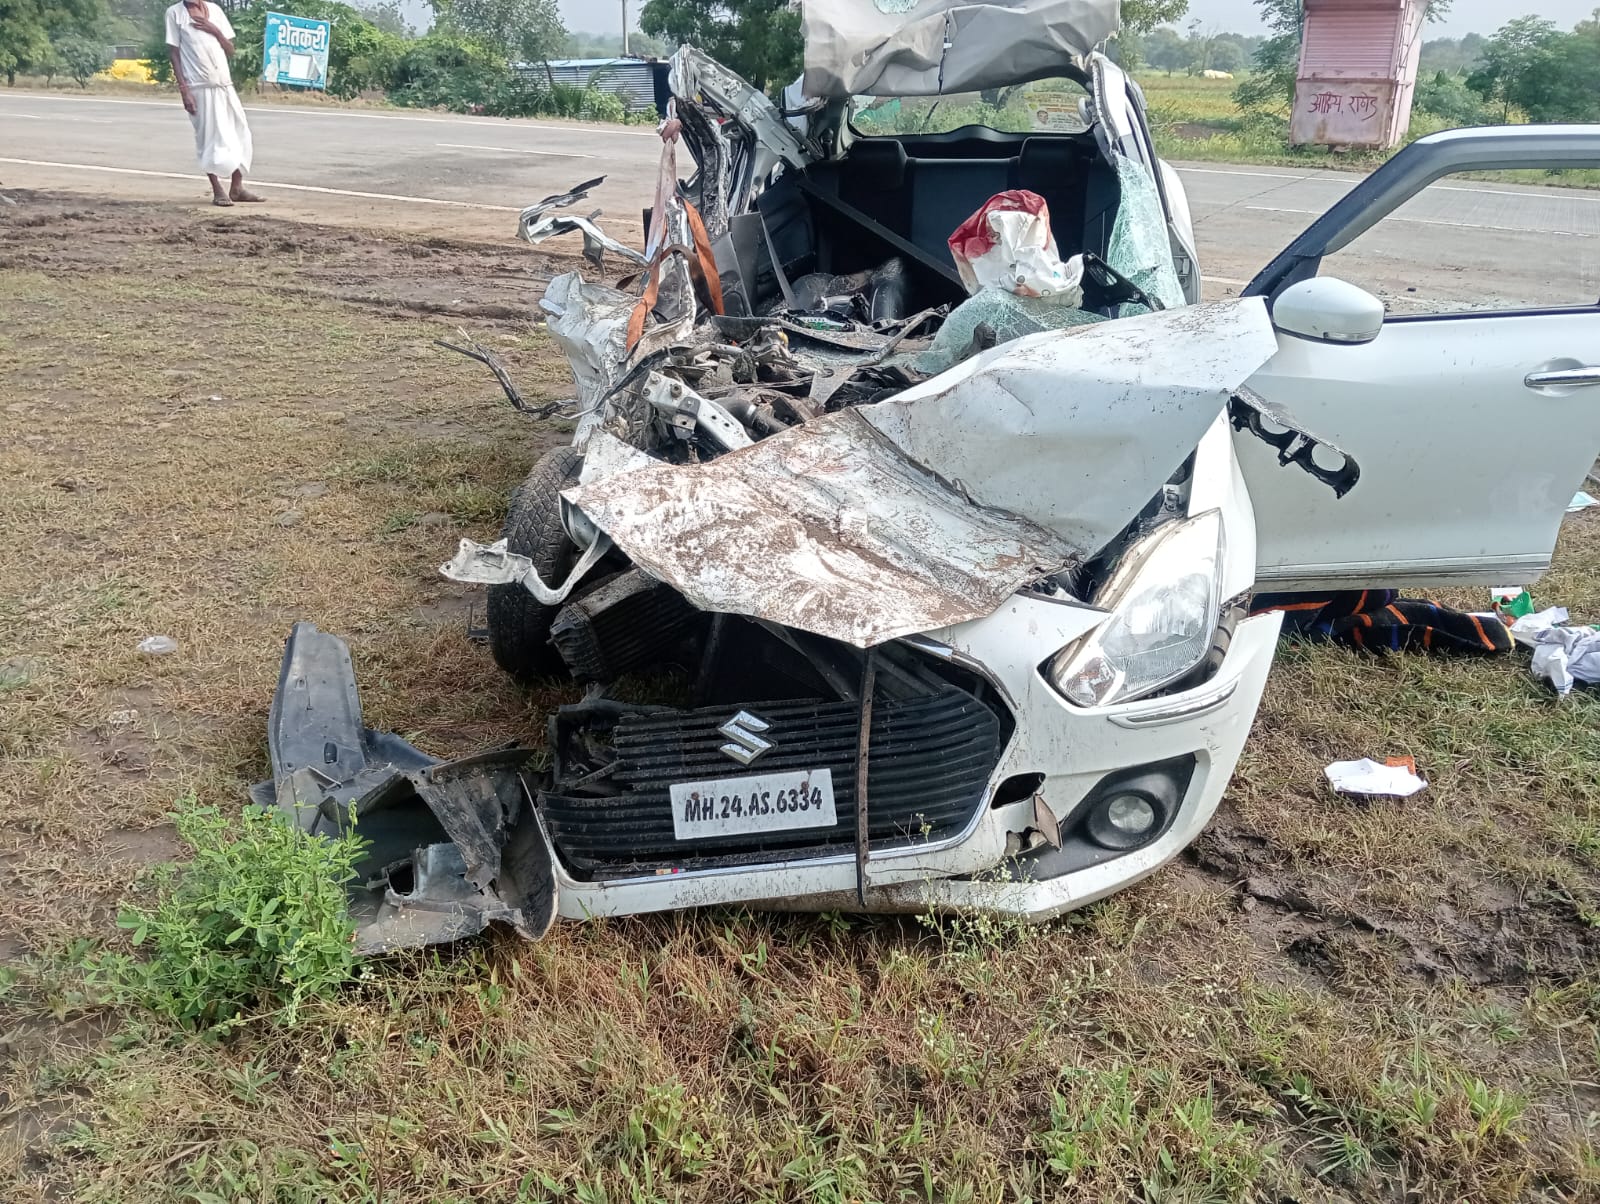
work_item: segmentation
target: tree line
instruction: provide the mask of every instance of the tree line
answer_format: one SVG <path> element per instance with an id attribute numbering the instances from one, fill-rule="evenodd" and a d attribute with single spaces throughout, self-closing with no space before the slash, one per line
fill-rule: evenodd
<path id="1" fill-rule="evenodd" d="M 1531 15 L 1511 21 L 1485 42 L 1475 66 L 1465 78 L 1465 85 L 1506 120 L 1517 110 L 1532 122 L 1600 122 L 1600 9 L 1587 20 L 1578 23 L 1571 31 L 1561 31 L 1553 22 Z"/>
<path id="2" fill-rule="evenodd" d="M 1458 39 L 1424 41 L 1414 107 L 1456 126 L 1500 122 L 1519 117 L 1531 122 L 1600 122 L 1600 11 L 1566 32 L 1549 20 L 1533 15 L 1514 19 L 1489 36 L 1470 34 Z M 1304 19 L 1302 0 L 1255 0 L 1270 31 L 1253 56 L 1251 76 L 1235 89 L 1235 98 L 1245 113 L 1281 113 L 1292 100 Z M 1447 0 L 1433 0 L 1427 16 L 1434 20 L 1447 10 Z"/>
<path id="3" fill-rule="evenodd" d="M 434 26 L 422 37 L 410 28 L 397 0 L 369 0 L 352 5 L 331 0 L 215 0 L 230 16 L 239 50 L 231 63 L 236 86 L 251 88 L 259 75 L 266 14 L 275 10 L 332 22 L 327 91 L 345 98 L 379 90 L 397 104 L 504 115 L 553 115 L 623 121 L 630 116 L 622 98 L 598 88 L 562 86 L 548 68 L 549 60 L 567 53 L 572 41 L 560 18 L 557 0 L 432 0 Z M 0 0 L 0 71 L 13 86 L 19 74 L 46 77 L 69 74 L 82 83 L 111 64 L 111 44 L 136 44 L 159 82 L 170 76 L 163 16 L 170 0 Z M 517 64 L 532 64 L 532 70 L 513 71 Z"/>
<path id="4" fill-rule="evenodd" d="M 257 75 L 256 56 L 246 48 L 258 46 L 269 7 L 334 22 L 328 90 L 343 97 L 380 89 L 397 103 L 508 115 L 548 113 L 616 118 L 625 116 L 620 98 L 593 88 L 562 88 L 544 65 L 555 56 L 596 57 L 620 53 L 620 37 L 571 36 L 561 22 L 557 0 L 432 0 L 434 27 L 420 38 L 408 26 L 397 0 L 277 0 L 220 0 L 238 32 L 237 81 L 245 85 Z M 1541 16 L 1518 17 L 1491 35 L 1425 41 L 1416 107 L 1458 125 L 1523 117 L 1532 121 L 1600 121 L 1600 15 L 1565 31 Z M 1187 14 L 1189 0 L 1122 0 L 1123 29 L 1110 48 L 1124 65 L 1168 72 L 1249 71 L 1234 93 L 1246 114 L 1280 115 L 1292 99 L 1304 17 L 1303 0 L 1254 0 L 1268 31 L 1262 37 L 1206 30 L 1195 20 L 1182 33 L 1174 24 Z M 19 74 L 72 77 L 83 83 L 110 64 L 108 48 L 113 42 L 141 42 L 159 78 L 167 72 L 161 0 L 0 0 L 0 72 L 11 85 Z M 646 0 L 631 51 L 663 54 L 680 43 L 694 43 L 762 89 L 776 90 L 800 74 L 803 52 L 798 13 L 784 0 Z M 1430 19 L 1445 12 L 1449 0 L 1432 0 Z M 512 64 L 532 64 L 532 69 L 513 74 Z"/>
<path id="5" fill-rule="evenodd" d="M 37 74 L 52 78 L 58 74 L 69 75 L 85 86 L 90 77 L 109 66 L 111 59 L 102 38 L 106 15 L 102 0 L 0 0 L 0 71 L 11 86 L 19 73 Z"/>
<path id="6" fill-rule="evenodd" d="M 640 29 L 670 45 L 693 44 L 759 88 L 777 90 L 800 76 L 803 65 L 803 47 L 799 15 L 786 0 L 648 0 L 640 10 Z M 1122 31 L 1116 43 L 1118 53 L 1125 56 L 1142 35 L 1185 16 L 1189 0 L 1121 0 Z"/>
<path id="7" fill-rule="evenodd" d="M 508 115 L 546 111 L 565 94 L 552 78 L 539 85 L 536 71 L 519 79 L 508 71 L 513 63 L 538 65 L 563 54 L 581 58 L 620 52 L 620 38 L 573 37 L 563 28 L 556 0 L 429 0 L 436 20 L 427 35 L 415 36 L 395 0 L 369 0 L 352 5 L 331 0 L 219 0 L 237 31 L 236 82 L 246 84 L 258 74 L 254 55 L 242 49 L 259 45 L 268 8 L 335 23 L 329 66 L 329 91 L 342 97 L 380 88 L 398 103 L 437 106 Z M 760 88 L 777 89 L 800 75 L 803 57 L 799 17 L 786 0 L 648 0 L 638 12 L 643 38 L 631 51 L 664 54 L 677 45 L 692 42 Z M 116 40 L 141 42 L 158 80 L 167 74 L 161 0 L 0 0 L 0 69 L 13 84 L 17 74 L 54 74 L 65 51 L 82 41 L 94 52 L 80 54 L 84 80 L 109 64 L 105 48 Z M 1184 15 L 1188 0 L 1122 0 L 1126 40 Z M 606 104 L 590 90 L 583 103 L 590 107 Z"/>

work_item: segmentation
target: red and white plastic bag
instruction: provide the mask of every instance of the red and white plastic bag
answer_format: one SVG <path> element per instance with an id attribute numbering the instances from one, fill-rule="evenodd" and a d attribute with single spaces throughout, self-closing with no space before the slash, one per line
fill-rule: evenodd
<path id="1" fill-rule="evenodd" d="M 1074 304 L 1081 302 L 1082 257 L 1062 262 L 1051 230 L 1048 206 L 1043 197 L 1028 190 L 1009 190 L 995 195 L 957 228 L 948 241 L 958 272 L 970 295 L 986 289 L 997 289 L 1025 297 L 1054 298 Z"/>

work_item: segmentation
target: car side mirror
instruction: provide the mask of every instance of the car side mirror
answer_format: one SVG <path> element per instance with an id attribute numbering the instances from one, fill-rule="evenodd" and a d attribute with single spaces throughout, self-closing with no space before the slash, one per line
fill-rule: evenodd
<path id="1" fill-rule="evenodd" d="M 1385 310 L 1382 301 L 1355 285 L 1333 277 L 1316 277 L 1288 287 L 1273 301 L 1271 313 L 1274 326 L 1282 332 L 1315 341 L 1348 344 L 1365 344 L 1377 338 L 1384 324 Z"/>

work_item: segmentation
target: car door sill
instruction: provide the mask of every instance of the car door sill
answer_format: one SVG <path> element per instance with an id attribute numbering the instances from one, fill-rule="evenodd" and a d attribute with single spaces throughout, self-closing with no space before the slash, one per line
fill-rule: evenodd
<path id="1" fill-rule="evenodd" d="M 1393 562 L 1365 562 L 1326 564 L 1257 566 L 1257 589 L 1323 588 L 1332 583 L 1354 587 L 1387 587 L 1486 583 L 1499 584 L 1506 583 L 1527 584 L 1544 574 L 1550 566 L 1550 556 L 1511 555 L 1463 559 L 1421 559 Z"/>

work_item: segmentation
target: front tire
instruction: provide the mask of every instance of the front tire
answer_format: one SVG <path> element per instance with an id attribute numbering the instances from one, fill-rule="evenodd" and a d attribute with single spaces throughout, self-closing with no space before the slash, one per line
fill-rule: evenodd
<path id="1" fill-rule="evenodd" d="M 567 533 L 561 519 L 560 493 L 578 484 L 583 455 L 569 445 L 548 451 L 535 465 L 522 484 L 513 491 L 502 533 L 509 551 L 530 558 L 541 579 L 553 587 L 563 582 L 578 558 L 579 549 Z M 549 639 L 551 626 L 560 607 L 543 605 L 523 584 L 489 586 L 486 611 L 490 648 L 497 665 L 514 678 L 523 681 L 563 674 L 566 666 Z"/>

